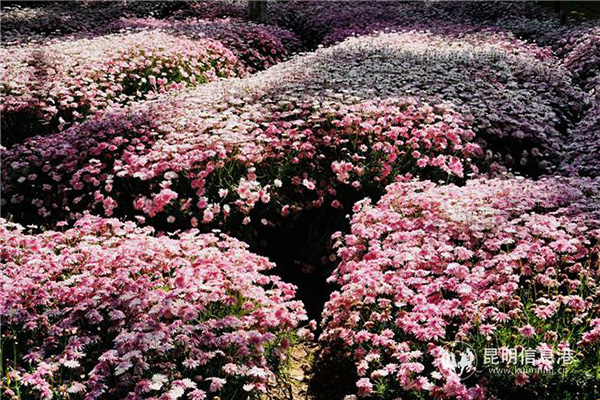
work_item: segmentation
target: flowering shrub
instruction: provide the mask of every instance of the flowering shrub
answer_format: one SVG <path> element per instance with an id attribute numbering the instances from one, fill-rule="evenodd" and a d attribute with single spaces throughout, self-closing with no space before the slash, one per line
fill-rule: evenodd
<path id="1" fill-rule="evenodd" d="M 315 47 L 319 44 L 331 44 L 341 41 L 350 36 L 365 34 L 392 29 L 400 31 L 417 29 L 437 31 L 441 28 L 455 24 L 468 24 L 474 29 L 496 26 L 503 31 L 510 32 L 515 25 L 515 19 L 520 19 L 532 23 L 552 21 L 560 22 L 558 16 L 537 4 L 530 2 L 492 2 L 488 1 L 462 2 L 445 1 L 441 2 L 410 2 L 388 1 L 384 2 L 372 1 L 351 2 L 339 1 L 292 1 L 269 4 L 269 21 L 294 31 L 309 46 Z M 522 34 L 522 30 L 514 29 L 517 33 Z M 540 34 L 547 33 L 540 29 Z"/>
<path id="2" fill-rule="evenodd" d="M 267 259 L 250 253 L 244 244 L 225 235 L 202 234 L 193 231 L 175 236 L 154 236 L 151 230 L 139 228 L 131 222 L 86 217 L 65 233 L 50 231 L 36 235 L 25 234 L 21 226 L 2 221 L 0 225 L 0 306 L 3 328 L 2 352 L 5 371 L 0 387 L 3 396 L 33 399 L 70 398 L 103 399 L 175 399 L 184 397 L 190 399 L 238 399 L 255 396 L 266 389 L 286 355 L 292 330 L 306 317 L 301 302 L 293 300 L 296 287 L 281 281 L 278 277 L 263 274 L 273 266 Z"/>
<path id="3" fill-rule="evenodd" d="M 67 34 L 84 31 L 88 33 L 93 27 L 102 25 L 116 18 L 120 11 L 116 2 L 107 7 L 107 3 L 98 2 L 92 7 L 83 6 L 80 2 L 72 2 L 68 4 L 57 2 L 53 4 L 47 3 L 36 7 L 31 3 L 27 6 L 17 5 L 2 7 L 2 44 L 23 44 L 38 41 L 42 41 L 49 37 L 54 38 Z"/>
<path id="4" fill-rule="evenodd" d="M 600 176 L 600 159 L 597 154 L 600 154 L 600 123 L 600 93 L 593 101 L 592 105 L 586 112 L 583 118 L 570 133 L 570 137 L 566 145 L 566 155 L 562 162 L 562 171 L 572 174 L 595 177 Z M 597 88 L 600 89 L 600 84 Z"/>
<path id="5" fill-rule="evenodd" d="M 559 17 L 558 15 L 548 7 L 544 7 L 537 3 L 531 2 L 490 1 L 475 1 L 471 2 L 455 1 L 451 1 L 438 4 L 430 4 L 430 8 L 439 8 L 441 13 L 450 18 L 463 18 L 469 21 L 487 24 L 493 24 L 499 21 L 511 20 L 517 18 L 526 18 L 532 20 L 545 20 Z"/>
<path id="6" fill-rule="evenodd" d="M 205 19 L 215 19 L 232 17 L 235 18 L 245 18 L 248 16 L 247 3 L 243 1 L 229 0 L 199 0 L 191 2 L 184 2 L 185 6 L 173 13 L 173 16 L 180 19 L 195 17 Z"/>
<path id="7" fill-rule="evenodd" d="M 470 399 L 506 398 L 525 393 L 541 399 L 544 395 L 544 382 L 554 379 L 543 372 L 552 371 L 567 380 L 571 376 L 583 377 L 579 387 L 568 388 L 573 399 L 594 399 L 598 392 L 600 325 L 599 295 L 600 209 L 598 180 L 550 178 L 534 181 L 522 179 L 470 180 L 464 187 L 436 185 L 430 182 L 408 181 L 390 185 L 387 193 L 375 207 L 367 200 L 356 204 L 350 233 L 340 237 L 338 254 L 342 261 L 329 280 L 341 285 L 341 290 L 333 293 L 323 312 L 323 332 L 319 340 L 333 352 L 338 351 L 355 361 L 358 397 L 392 399 L 405 396 Z M 484 362 L 484 348 L 517 348 L 537 349 L 531 373 L 512 372 L 510 361 L 495 352 L 500 362 L 499 368 L 507 368 L 506 375 L 494 376 Z M 461 342 L 471 345 L 479 359 L 475 375 L 463 381 L 446 358 Z M 558 357 L 566 348 L 573 352 L 574 359 L 563 372 Z M 555 357 L 555 364 L 540 355 L 540 350 Z M 555 397 L 561 391 L 557 390 L 545 393 Z"/>
<path id="8" fill-rule="evenodd" d="M 330 44 L 342 40 L 353 32 L 371 33 L 395 22 L 400 14 L 409 19 L 411 14 L 400 12 L 404 8 L 397 2 L 378 2 L 364 1 L 351 3 L 335 1 L 324 2 L 320 1 L 290 1 L 292 2 L 270 4 L 268 9 L 270 22 L 291 30 L 296 33 L 307 47 L 313 48 L 320 44 Z M 342 31 L 349 33 L 343 36 Z"/>
<path id="9" fill-rule="evenodd" d="M 501 155 L 500 163 L 521 172 L 535 175 L 554 169 L 562 155 L 561 150 L 567 131 L 577 119 L 583 107 L 583 93 L 573 84 L 570 74 L 560 66 L 558 60 L 529 45 L 523 47 L 505 40 L 505 36 L 470 34 L 457 37 L 415 32 L 384 34 L 349 39 L 337 45 L 316 51 L 269 69 L 269 79 L 274 80 L 269 95 L 277 99 L 281 93 L 298 92 L 320 94 L 326 88 L 334 87 L 336 91 L 365 98 L 412 95 L 430 102 L 448 101 L 455 104 L 463 115 L 473 115 L 473 130 L 489 151 Z M 265 80 L 265 75 L 256 78 Z"/>
<path id="10" fill-rule="evenodd" d="M 35 138 L 6 152 L 2 158 L 4 208 L 19 220 L 41 217 L 49 221 L 77 218 L 83 210 L 93 210 L 106 215 L 137 215 L 171 227 L 185 227 L 226 222 L 247 224 L 256 212 L 263 216 L 265 224 L 273 223 L 272 219 L 305 209 L 323 206 L 343 207 L 352 192 L 370 193 L 380 191 L 398 175 L 411 172 L 431 177 L 463 177 L 471 168 L 468 158 L 480 150 L 471 141 L 473 134 L 461 116 L 447 106 L 431 106 L 406 99 L 364 102 L 356 105 L 344 105 L 337 101 L 288 102 L 266 106 L 241 104 L 201 111 L 196 102 L 189 99 L 168 104 L 164 102 L 151 105 L 141 104 L 126 112 L 109 113 L 104 119 L 77 126 L 57 135 Z"/>
<path id="11" fill-rule="evenodd" d="M 560 51 L 563 56 L 563 65 L 572 72 L 576 80 L 584 90 L 589 91 L 599 86 L 600 74 L 600 26 L 593 26 L 589 27 L 585 25 L 576 28 L 569 32 L 563 39 L 559 41 Z"/>
<path id="12" fill-rule="evenodd" d="M 182 21 L 171 19 L 162 20 L 150 18 L 131 18 L 129 19 L 121 19 L 110 25 L 109 29 L 116 30 L 133 28 L 160 29 L 171 34 L 175 34 L 190 38 L 207 37 L 218 41 L 234 53 L 250 72 L 265 69 L 285 59 L 294 51 L 300 49 L 300 43 L 293 33 L 277 27 L 265 25 L 257 25 L 239 20 L 225 19 L 216 20 L 188 19 Z"/>
<path id="13" fill-rule="evenodd" d="M 561 59 L 562 65 L 572 73 L 575 81 L 588 95 L 589 104 L 577 125 L 570 130 L 568 139 L 565 144 L 565 156 L 561 163 L 562 171 L 571 174 L 595 177 L 600 175 L 600 162 L 597 155 L 600 150 L 600 138 L 598 134 L 600 130 L 600 57 L 600 30 L 596 24 L 592 22 L 581 24 L 570 24 L 560 28 L 554 33 L 547 33 L 549 44 L 553 45 L 553 50 Z"/>
<path id="14" fill-rule="evenodd" d="M 102 32 L 106 26 L 121 18 L 141 18 L 146 17 L 163 18 L 180 13 L 191 6 L 200 6 L 199 2 L 169 1 L 142 1 L 132 0 L 113 2 L 93 1 L 79 1 L 63 2 L 49 1 L 24 4 L 15 4 L 2 7 L 2 44 L 23 44 L 53 40 L 67 36 L 87 36 Z M 217 14 L 218 2 L 209 1 L 214 5 L 204 3 L 203 8 L 206 12 L 206 18 L 211 18 Z M 211 7 L 215 12 L 210 13 Z"/>
<path id="15" fill-rule="evenodd" d="M 0 72 L 0 96 L 1 102 L 3 139 L 12 142 L 18 141 L 22 136 L 63 128 L 113 103 L 124 104 L 133 100 L 145 98 L 170 89 L 194 85 L 223 77 L 236 76 L 243 72 L 236 57 L 220 43 L 206 39 L 195 41 L 180 38 L 157 32 L 144 32 L 135 34 L 109 35 L 89 40 L 66 41 L 48 45 L 33 45 L 0 49 L 0 58 L 2 65 Z M 39 126 L 40 119 L 44 126 Z"/>
<path id="16" fill-rule="evenodd" d="M 600 175 L 598 22 L 566 21 L 534 2 L 384 2 L 300 1 L 268 2 L 268 26 L 247 22 L 247 0 L 148 2 L 78 2 L 2 7 L 0 86 L 3 139 L 0 149 L 1 207 L 7 220 L 54 229 L 74 223 L 73 229 L 33 234 L 3 218 L 0 224 L 1 397 L 15 399 L 261 399 L 284 370 L 294 329 L 329 298 L 322 315 L 322 366 L 350 367 L 331 384 L 328 373 L 320 377 L 337 391 L 349 380 L 346 399 L 490 399 L 597 400 L 600 396 Z M 352 210 L 351 230 L 333 236 L 340 261 L 330 278 L 338 290 L 330 296 L 324 277 L 336 259 L 331 253 L 331 233 L 343 229 Z M 455 357 L 470 347 L 480 363 L 466 377 L 458 367 L 471 367 Z M 249 252 L 248 247 L 277 259 L 279 277 L 270 275 L 271 261 Z M 511 361 L 513 349 L 522 361 L 527 350 L 530 363 L 522 370 Z M 299 336 L 314 340 L 309 329 L 300 329 Z M 542 179 L 514 178 L 512 171 Z M 291 57 L 292 53 L 308 48 L 317 50 Z M 570 178 L 546 177 L 558 171 Z"/>

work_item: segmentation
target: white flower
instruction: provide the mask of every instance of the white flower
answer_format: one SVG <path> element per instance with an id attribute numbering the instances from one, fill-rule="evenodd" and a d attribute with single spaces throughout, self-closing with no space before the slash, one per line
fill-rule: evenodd
<path id="1" fill-rule="evenodd" d="M 173 387 L 168 393 L 168 396 L 173 399 L 177 399 L 183 395 L 185 391 L 184 390 L 182 387 L 178 386 L 177 387 Z"/>
<path id="2" fill-rule="evenodd" d="M 167 382 L 167 380 L 168 380 L 166 376 L 161 374 L 154 374 L 150 383 L 149 388 L 152 390 L 159 390 L 162 388 L 163 384 Z"/>

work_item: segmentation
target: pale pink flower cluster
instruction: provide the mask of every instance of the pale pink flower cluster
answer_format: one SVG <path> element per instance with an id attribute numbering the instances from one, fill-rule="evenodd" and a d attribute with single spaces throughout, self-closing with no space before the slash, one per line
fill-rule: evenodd
<path id="1" fill-rule="evenodd" d="M 64 218 L 75 220 L 86 210 L 108 215 L 151 217 L 153 221 L 183 227 L 211 224 L 250 222 L 257 205 L 269 210 L 265 217 L 274 221 L 290 213 L 333 203 L 333 207 L 350 206 L 345 196 L 338 196 L 338 191 L 346 189 L 360 194 L 365 187 L 380 191 L 400 174 L 411 173 L 436 179 L 463 178 L 466 172 L 477 171 L 469 159 L 481 153 L 467 122 L 448 105 L 431 106 L 411 99 L 391 99 L 346 105 L 337 100 L 295 100 L 269 105 L 232 104 L 227 108 L 202 110 L 193 99 L 141 104 L 127 110 L 109 113 L 101 120 L 88 122 L 56 135 L 33 139 L 9 150 L 3 156 L 3 189 L 4 207 L 20 219 L 44 217 L 50 223 Z"/>
<path id="2" fill-rule="evenodd" d="M 323 333 L 320 340 L 331 352 L 345 355 L 356 364 L 358 397 L 366 397 L 374 393 L 374 387 L 386 388 L 385 399 L 411 392 L 441 398 L 490 399 L 507 382 L 503 379 L 499 386 L 485 381 L 484 348 L 521 346 L 555 354 L 552 362 L 537 353 L 534 365 L 541 370 L 557 368 L 559 350 L 570 348 L 580 367 L 597 365 L 600 344 L 598 257 L 600 253 L 600 181 L 582 178 L 545 178 L 535 182 L 524 178 L 469 180 L 464 187 L 411 180 L 390 185 L 385 196 L 374 206 L 367 199 L 356 204 L 350 233 L 337 235 L 341 262 L 330 279 L 342 288 L 333 293 L 323 312 Z M 464 382 L 442 359 L 461 341 L 470 344 L 478 354 L 480 363 L 473 379 Z M 520 385 L 527 385 L 522 375 L 518 380 Z"/>
<path id="3" fill-rule="evenodd" d="M 134 223 L 86 216 L 64 233 L 49 231 L 36 235 L 27 234 L 22 226 L 2 220 L 0 224 L 0 313 L 2 317 L 3 367 L 7 377 L 0 384 L 0 392 L 9 398 L 19 390 L 20 398 L 49 399 L 61 396 L 76 396 L 88 399 L 176 399 L 231 398 L 232 393 L 259 393 L 265 391 L 281 363 L 285 361 L 291 332 L 306 316 L 302 303 L 294 300 L 296 287 L 264 272 L 274 266 L 266 258 L 249 253 L 246 245 L 225 235 L 203 234 L 193 231 L 176 235 L 155 236 L 150 228 L 140 229 Z"/>
<path id="4" fill-rule="evenodd" d="M 275 26 L 255 24 L 230 18 L 213 20 L 190 18 L 184 20 L 145 18 L 123 18 L 109 25 L 108 30 L 132 29 L 157 29 L 172 34 L 192 39 L 203 38 L 208 38 L 219 41 L 236 55 L 250 73 L 265 69 L 288 58 L 293 51 L 298 50 L 301 46 L 299 41 L 293 33 Z"/>
<path id="5" fill-rule="evenodd" d="M 246 72 L 236 56 L 219 42 L 208 39 L 191 40 L 162 33 L 163 32 L 147 32 L 107 35 L 94 38 L 59 42 L 51 44 L 15 46 L 0 49 L 0 94 L 2 117 L 3 142 L 15 143 L 26 136 L 62 129 L 104 109 L 111 104 L 124 104 L 176 88 L 191 86 L 225 77 L 242 75 Z"/>

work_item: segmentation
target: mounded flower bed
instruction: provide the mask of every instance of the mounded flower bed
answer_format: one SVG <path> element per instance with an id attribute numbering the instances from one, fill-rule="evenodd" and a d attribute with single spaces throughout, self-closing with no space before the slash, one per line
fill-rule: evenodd
<path id="1" fill-rule="evenodd" d="M 448 105 L 429 106 L 410 99 L 391 99 L 346 105 L 337 100 L 295 99 L 262 105 L 241 102 L 221 103 L 203 110 L 198 104 L 205 103 L 192 97 L 171 102 L 141 103 L 127 110 L 108 114 L 101 120 L 89 122 L 52 136 L 34 138 L 5 152 L 2 159 L 4 209 L 20 221 L 43 219 L 47 225 L 62 219 L 76 219 L 86 210 L 109 216 L 137 217 L 167 229 L 222 225 L 238 227 L 252 222 L 271 225 L 290 214 L 325 205 L 335 208 L 351 207 L 351 199 L 368 194 L 378 194 L 400 174 L 412 173 L 436 179 L 462 178 L 475 168 L 469 160 L 479 154 L 480 148 L 472 143 L 473 135 L 468 123 Z"/>
<path id="2" fill-rule="evenodd" d="M 3 45 L 23 44 L 41 41 L 79 32 L 88 32 L 95 28 L 106 24 L 122 15 L 123 10 L 118 6 L 122 3 L 109 3 L 95 2 L 91 8 L 89 2 L 84 3 L 80 2 L 62 3 L 58 2 L 39 5 L 35 3 L 2 6 L 2 20 L 3 24 L 1 41 Z"/>
<path id="3" fill-rule="evenodd" d="M 331 87 L 363 97 L 377 96 L 412 95 L 431 101 L 449 101 L 456 105 L 463 115 L 473 114 L 473 128 L 477 136 L 491 152 L 501 155 L 500 163 L 521 172 L 534 175 L 553 170 L 560 159 L 566 132 L 577 121 L 584 106 L 584 95 L 573 83 L 570 73 L 561 67 L 558 61 L 546 51 L 530 44 L 524 45 L 507 41 L 505 36 L 491 33 L 468 34 L 458 37 L 413 32 L 398 34 L 383 34 L 348 39 L 340 44 L 317 51 L 294 64 L 283 64 L 274 68 L 292 76 L 296 69 L 304 68 L 305 91 L 315 87 Z"/>
<path id="4" fill-rule="evenodd" d="M 565 130 L 581 105 L 581 95 L 554 62 L 530 47 L 510 50 L 511 44 L 477 34 L 450 40 L 438 35 L 407 33 L 349 39 L 342 44 L 282 63 L 250 78 L 210 85 L 168 100 L 141 103 L 49 138 L 36 138 L 3 154 L 3 197 L 6 209 L 18 219 L 44 217 L 48 222 L 76 218 L 76 214 L 88 209 L 107 215 L 139 215 L 170 229 L 224 220 L 248 223 L 247 216 L 268 225 L 274 222 L 275 216 L 324 204 L 337 206 L 345 196 L 336 193 L 347 188 L 372 187 L 380 191 L 399 174 L 419 172 L 422 177 L 441 178 L 439 171 L 461 177 L 469 154 L 422 140 L 420 110 L 416 109 L 417 129 L 397 99 L 382 102 L 363 98 L 392 97 L 399 93 L 421 95 L 431 99 L 457 101 L 460 112 L 448 126 L 431 110 L 432 135 L 462 146 L 474 139 L 485 146 L 494 172 L 506 166 L 532 173 L 555 168 L 566 138 Z M 345 163 L 360 179 L 338 179 L 336 170 Z M 447 126 L 473 132 L 457 142 L 448 136 Z M 386 131 L 394 127 L 408 130 L 400 143 Z M 357 114 L 357 123 L 347 117 L 341 129 L 330 121 L 343 119 L 343 113 Z M 390 153 L 387 164 L 379 161 L 380 154 Z M 429 153 L 426 158 L 416 154 L 425 148 Z M 322 89 L 335 86 L 339 91 Z"/>
<path id="5" fill-rule="evenodd" d="M 22 44 L 52 40 L 67 36 L 96 34 L 103 31 L 107 26 L 122 18 L 143 18 L 147 17 L 164 18 L 177 14 L 183 17 L 184 13 L 201 9 L 203 17 L 209 19 L 234 15 L 233 10 L 237 8 L 242 12 L 237 15 L 242 16 L 246 15 L 244 8 L 239 6 L 231 7 L 231 2 L 208 1 L 204 0 L 191 2 L 179 1 L 136 1 L 114 2 L 92 1 L 38 3 L 18 4 L 10 4 L 2 7 L 3 25 L 1 41 L 3 45 Z"/>
<path id="6" fill-rule="evenodd" d="M 94 38 L 60 42 L 54 44 L 7 47 L 0 49 L 0 58 L 2 65 L 0 72 L 0 94 L 2 117 L 3 143 L 16 143 L 24 137 L 61 130 L 113 104 L 125 104 L 132 101 L 151 97 L 168 90 L 192 86 L 225 77 L 237 76 L 245 73 L 243 67 L 233 53 L 218 42 L 207 39 L 191 40 L 158 32 L 142 32 L 133 34 L 108 35 Z"/>
<path id="7" fill-rule="evenodd" d="M 183 151 L 179 141 L 192 148 L 210 147 L 221 140 L 220 135 L 213 135 L 205 142 L 191 136 L 221 129 L 228 124 L 232 125 L 231 136 L 245 136 L 229 140 L 248 147 L 256 140 L 254 130 L 262 124 L 270 124 L 271 113 L 283 112 L 292 115 L 299 105 L 333 97 L 341 103 L 356 103 L 366 98 L 406 95 L 419 95 L 434 101 L 449 100 L 455 102 L 462 115 L 473 114 L 472 125 L 477 140 L 487 147 L 489 159 L 499 162 L 494 168 L 506 166 L 535 174 L 554 167 L 563 150 L 564 132 L 581 107 L 581 93 L 574 89 L 567 73 L 563 76 L 553 60 L 543 61 L 535 50 L 523 50 L 513 55 L 509 43 L 495 43 L 485 36 L 475 35 L 449 40 L 440 36 L 416 33 L 407 33 L 350 39 L 339 45 L 280 64 L 257 76 L 225 85 L 207 87 L 179 97 L 184 104 L 149 106 L 143 103 L 122 113 L 110 113 L 100 122 L 95 121 L 53 140 L 65 141 L 65 149 L 76 154 L 87 149 L 85 142 L 90 136 L 97 145 L 113 136 L 112 131 L 102 132 L 97 139 L 94 132 L 105 124 L 114 125 L 119 137 L 149 143 L 127 150 L 135 154 L 145 154 L 157 138 L 159 146 L 167 145 L 166 152 Z M 35 168 L 44 168 L 48 172 L 61 161 L 44 160 L 40 156 L 46 146 L 39 138 L 23 147 L 14 147 L 4 158 L 18 163 L 9 170 L 3 168 L 5 201 L 20 203 L 24 200 L 12 196 L 28 193 L 22 189 L 15 190 L 15 180 L 24 179 L 19 165 L 38 164 L 27 176 L 38 175 Z M 147 123 L 133 129 L 118 128 L 120 118 L 127 122 L 126 114 L 144 114 L 143 120 L 150 120 L 150 136 L 140 135 L 135 129 L 145 131 Z M 19 157 L 39 145 L 30 161 Z M 45 213 L 68 204 L 60 202 L 46 206 Z M 274 108 L 269 103 L 289 105 L 289 110 Z M 153 193 L 145 188 L 135 189 L 144 195 Z M 64 148 L 46 150 L 60 155 Z M 69 174 L 74 173 L 72 165 L 64 169 Z M 322 88 L 339 87 L 338 95 L 332 90 Z M 265 147 L 258 136 L 257 148 Z M 90 156 L 86 153 L 81 156 L 81 163 Z M 113 149 L 114 142 L 101 145 Z M 329 163 L 340 160 L 327 156 Z M 267 108 L 261 110 L 260 103 L 267 103 Z M 53 182 L 45 182 L 47 191 Z M 73 193 L 81 190 L 75 184 Z M 316 137 L 301 140 L 321 140 Z M 210 118 L 214 113 L 220 117 Z"/>
<path id="8" fill-rule="evenodd" d="M 322 312 L 322 334 L 309 391 L 326 400 L 532 399 L 597 400 L 600 396 L 600 126 L 597 21 L 563 20 L 548 7 L 529 2 L 345 2 L 300 1 L 268 2 L 268 26 L 247 22 L 247 0 L 188 2 L 81 2 L 2 7 L 0 94 L 2 116 L 1 179 L 0 261 L 1 395 L 11 399 L 237 400 L 288 397 L 299 393 L 286 369 L 298 353 L 289 349 L 296 338 L 315 339 L 309 329 L 296 330 L 308 313 Z"/>
<path id="9" fill-rule="evenodd" d="M 265 69 L 288 58 L 294 52 L 300 49 L 301 45 L 299 41 L 292 32 L 271 25 L 260 25 L 234 19 L 227 19 L 209 20 L 190 18 L 184 20 L 145 18 L 122 18 L 109 26 L 107 30 L 134 29 L 159 29 L 169 33 L 193 39 L 200 38 L 209 38 L 219 41 L 236 55 L 250 73 Z"/>
<path id="10" fill-rule="evenodd" d="M 551 29 L 560 29 L 559 16 L 547 8 L 532 2 L 509 2 L 487 1 L 472 2 L 456 1 L 435 2 L 367 1 L 356 2 L 292 0 L 271 4 L 269 8 L 269 21 L 296 32 L 307 45 L 315 47 L 319 44 L 333 44 L 351 36 L 368 34 L 389 29 L 404 30 L 419 29 L 436 31 L 440 27 L 450 24 L 466 24 L 481 28 L 495 26 L 506 32 L 514 31 L 521 35 L 525 33 L 523 28 L 543 24 Z M 542 35 L 550 33 L 549 29 L 539 29 L 535 33 Z"/>
<path id="11" fill-rule="evenodd" d="M 578 25 L 562 33 L 562 37 L 554 44 L 556 51 L 562 59 L 563 65 L 573 73 L 575 80 L 584 90 L 589 91 L 597 90 L 600 82 L 600 26 L 592 23 L 588 25 Z"/>
<path id="12" fill-rule="evenodd" d="M 321 341 L 332 354 L 350 358 L 356 365 L 356 395 L 375 399 L 418 398 L 424 397 L 474 399 L 508 398 L 517 394 L 542 398 L 594 399 L 598 394 L 600 327 L 599 291 L 600 189 L 599 180 L 584 179 L 547 178 L 537 181 L 513 179 L 471 180 L 464 186 L 438 186 L 430 182 L 408 181 L 390 185 L 387 193 L 376 206 L 366 200 L 356 204 L 350 233 L 338 235 L 340 264 L 330 279 L 341 287 L 324 307 Z M 473 376 L 462 380 L 446 357 L 465 343 L 470 345 L 479 360 Z M 507 349 L 534 350 L 529 373 L 519 372 L 507 356 Z M 486 348 L 495 349 L 494 355 L 497 365 L 484 363 L 491 354 Z M 510 369 L 505 375 L 490 373 L 492 367 Z M 567 362 L 564 357 L 568 352 L 573 358 Z"/>
<path id="13" fill-rule="evenodd" d="M 48 231 L 37 235 L 27 234 L 23 227 L 2 220 L 0 227 L 0 312 L 2 316 L 2 353 L 4 373 L 0 388 L 2 396 L 32 399 L 68 398 L 73 399 L 210 399 L 217 398 L 234 400 L 257 396 L 271 384 L 287 356 L 287 350 L 295 327 L 306 318 L 302 303 L 294 300 L 295 286 L 282 282 L 278 277 L 264 274 L 274 266 L 265 258 L 250 253 L 245 244 L 222 234 L 199 234 L 193 231 L 172 236 L 155 236 L 149 228 L 139 228 L 133 223 L 87 216 L 65 232 Z"/>

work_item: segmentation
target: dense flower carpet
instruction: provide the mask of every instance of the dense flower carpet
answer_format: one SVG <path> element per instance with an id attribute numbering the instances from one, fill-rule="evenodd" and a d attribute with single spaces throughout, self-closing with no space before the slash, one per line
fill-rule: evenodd
<path id="1" fill-rule="evenodd" d="M 0 53 L 1 172 L 0 277 L 0 397 L 12 400 L 329 399 L 333 400 L 484 399 L 600 399 L 600 22 L 583 14 L 560 14 L 550 6 L 531 2 L 268 1 L 266 22 L 250 21 L 247 0 L 3 3 Z M 289 387 L 297 348 L 315 348 L 306 361 L 313 378 L 301 396 Z"/>

